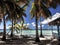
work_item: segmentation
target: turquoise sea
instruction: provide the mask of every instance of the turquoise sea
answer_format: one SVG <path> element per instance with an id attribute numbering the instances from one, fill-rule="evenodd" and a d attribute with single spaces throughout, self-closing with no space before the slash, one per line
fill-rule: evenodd
<path id="1" fill-rule="evenodd" d="M 54 31 L 50 30 L 42 30 L 43 35 L 45 36 L 49 36 L 56 35 L 57 37 L 58 33 L 57 30 L 52 30 Z M 33 37 L 34 35 L 34 38 L 36 34 L 36 30 L 22 30 L 22 35 L 27 35 Z M 6 31 L 6 34 L 10 34 L 11 32 L 8 28 Z M 18 33 L 17 34 L 15 30 L 14 33 L 16 35 L 21 35 L 21 31 Z M 3 32 L 3 29 L 0 29 L 0 32 Z M 40 30 L 38 30 L 39 34 L 40 37 Z"/>

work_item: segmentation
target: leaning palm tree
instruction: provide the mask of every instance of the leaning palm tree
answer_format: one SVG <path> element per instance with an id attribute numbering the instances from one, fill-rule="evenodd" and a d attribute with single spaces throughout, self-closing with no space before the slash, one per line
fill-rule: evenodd
<path id="1" fill-rule="evenodd" d="M 43 2 L 39 0 L 35 0 L 33 4 L 32 3 L 32 8 L 30 12 L 33 19 L 33 17 L 36 17 L 36 42 L 39 42 L 38 29 L 38 20 L 40 17 L 41 16 L 45 18 L 49 17 L 51 14 L 47 7 L 43 4 Z"/>

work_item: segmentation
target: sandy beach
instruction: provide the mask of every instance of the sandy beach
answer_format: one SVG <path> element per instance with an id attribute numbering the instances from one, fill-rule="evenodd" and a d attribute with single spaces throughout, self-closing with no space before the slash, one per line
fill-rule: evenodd
<path id="1" fill-rule="evenodd" d="M 40 42 L 35 42 L 35 38 L 29 37 L 25 36 L 27 37 L 21 36 L 19 38 L 15 37 L 13 37 L 13 39 L 7 37 L 6 41 L 2 41 L 1 38 L 2 40 L 2 36 L 0 36 L 0 45 L 59 45 L 59 41 L 56 39 L 51 38 L 53 37 L 49 37 L 41 38 L 43 37 L 38 38 L 40 39 Z"/>

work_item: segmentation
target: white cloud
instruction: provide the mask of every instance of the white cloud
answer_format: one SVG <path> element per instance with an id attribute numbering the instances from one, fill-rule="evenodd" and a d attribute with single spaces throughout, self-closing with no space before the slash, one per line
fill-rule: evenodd
<path id="1" fill-rule="evenodd" d="M 30 23 L 33 25 L 31 26 L 35 26 L 34 27 L 36 26 L 35 23 L 35 22 Z"/>
<path id="2" fill-rule="evenodd" d="M 31 23 L 32 25 L 36 23 L 34 22 Z"/>
<path id="3" fill-rule="evenodd" d="M 40 28 L 40 25 L 38 25 L 38 28 Z"/>
<path id="4" fill-rule="evenodd" d="M 44 25 L 41 26 L 44 27 Z"/>
<path id="5" fill-rule="evenodd" d="M 40 25 L 38 25 L 38 28 L 40 28 Z M 41 26 L 44 27 L 44 25 Z"/>
<path id="6" fill-rule="evenodd" d="M 27 25 L 30 25 L 28 22 Z"/>
<path id="7" fill-rule="evenodd" d="M 34 27 L 37 25 L 33 24 Z"/>

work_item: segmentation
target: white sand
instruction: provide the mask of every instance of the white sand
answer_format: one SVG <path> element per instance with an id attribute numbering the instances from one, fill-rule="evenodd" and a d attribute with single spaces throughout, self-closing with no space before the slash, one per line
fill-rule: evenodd
<path id="1" fill-rule="evenodd" d="M 11 42 L 7 42 L 10 43 L 11 45 L 39 45 L 39 43 L 41 43 L 41 42 L 38 43 L 38 44 L 37 43 L 34 43 L 35 41 L 34 40 L 29 40 L 34 38 L 27 38 L 25 39 L 25 38 L 23 38 L 21 39 L 21 38 L 19 40 L 15 40 Z M 52 36 L 49 37 L 49 36 L 48 37 L 47 36 L 45 38 L 39 38 L 40 39 L 40 41 L 43 41 L 43 43 L 42 43 L 43 45 L 50 45 L 51 44 L 51 42 L 54 42 L 55 41 L 56 43 L 57 39 L 53 39 L 53 37 Z M 6 43 L 5 41 L 0 41 L 0 44 L 2 44 L 2 43 L 5 44 Z M 0 38 L 2 38 L 2 36 L 0 36 Z M 50 43 L 49 40 L 51 41 Z M 51 40 L 52 38 L 53 40 Z M 48 39 L 48 42 L 47 42 Z M 46 42 L 46 43 L 45 43 Z M 48 42 L 49 42 L 49 43 Z"/>

